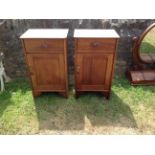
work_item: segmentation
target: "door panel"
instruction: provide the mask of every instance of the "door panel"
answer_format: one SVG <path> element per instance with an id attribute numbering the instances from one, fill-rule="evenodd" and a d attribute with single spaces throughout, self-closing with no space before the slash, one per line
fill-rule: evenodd
<path id="1" fill-rule="evenodd" d="M 77 54 L 76 57 L 76 85 L 77 89 L 82 90 L 103 90 L 107 89 L 108 90 L 110 85 L 112 70 L 113 54 Z"/>
<path id="2" fill-rule="evenodd" d="M 81 76 L 81 82 L 84 84 L 90 84 L 91 82 L 91 65 L 92 61 L 91 63 L 92 59 L 91 61 L 91 56 L 89 56 L 87 55 L 83 57 L 82 64 L 81 63 L 82 66 L 80 66 L 80 70 L 81 68 L 82 67 L 82 76 L 81 74 L 82 78 Z"/>
<path id="3" fill-rule="evenodd" d="M 92 67 L 91 74 L 92 74 L 91 79 L 91 84 L 96 85 L 104 85 L 105 81 L 106 74 L 106 70 L 108 61 L 108 57 L 104 55 L 105 56 L 94 56 L 92 59 L 92 64 L 91 69 Z"/>
<path id="4" fill-rule="evenodd" d="M 35 89 L 40 90 L 50 91 L 51 90 L 60 90 L 65 89 L 65 83 L 64 64 L 64 58 L 63 54 L 28 54 L 27 57 L 29 67 L 33 85 Z"/>

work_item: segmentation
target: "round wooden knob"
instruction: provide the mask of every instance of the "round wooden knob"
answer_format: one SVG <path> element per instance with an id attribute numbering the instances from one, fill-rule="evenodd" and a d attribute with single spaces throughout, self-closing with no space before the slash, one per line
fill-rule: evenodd
<path id="1" fill-rule="evenodd" d="M 101 45 L 101 43 L 99 42 L 94 42 L 91 44 L 93 47 L 97 47 Z"/>

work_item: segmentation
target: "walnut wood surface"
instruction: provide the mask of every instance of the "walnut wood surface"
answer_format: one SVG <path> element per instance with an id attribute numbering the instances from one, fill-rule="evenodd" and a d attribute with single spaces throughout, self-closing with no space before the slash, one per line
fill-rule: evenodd
<path id="1" fill-rule="evenodd" d="M 36 52 L 41 51 L 42 53 L 42 51 L 46 52 L 50 51 L 53 52 L 53 50 L 61 50 L 63 53 L 64 49 L 64 39 L 25 39 L 24 42 L 26 50 L 26 52 Z"/>
<path id="2" fill-rule="evenodd" d="M 28 38 L 22 38 L 22 43 L 24 51 L 26 61 L 28 69 L 28 75 L 29 75 L 32 86 L 33 96 L 38 96 L 43 92 L 60 92 L 58 93 L 67 98 L 68 94 L 68 82 L 67 55 L 67 40 L 66 38 L 62 39 L 46 38 L 38 38 L 34 39 Z"/>
<path id="3" fill-rule="evenodd" d="M 117 41 L 119 40 L 116 38 L 107 38 L 104 36 L 106 38 L 91 38 L 93 37 L 88 38 L 84 38 L 84 36 L 81 38 L 75 38 L 75 81 L 76 97 L 80 97 L 79 96 L 82 92 L 91 91 L 101 92 L 108 100 L 110 96 L 111 86 L 111 85 L 114 72 L 114 66 L 116 55 Z"/>
<path id="4" fill-rule="evenodd" d="M 150 85 L 155 84 L 155 70 L 140 70 L 138 71 L 130 71 L 130 73 L 128 77 L 129 77 L 132 85 Z"/>

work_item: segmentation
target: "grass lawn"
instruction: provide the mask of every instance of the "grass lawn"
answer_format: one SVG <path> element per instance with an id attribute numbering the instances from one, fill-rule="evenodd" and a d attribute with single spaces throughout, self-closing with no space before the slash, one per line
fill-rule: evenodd
<path id="1" fill-rule="evenodd" d="M 32 96 L 31 89 L 27 80 L 22 78 L 16 80 L 10 83 L 6 84 L 6 91 L 0 94 L 0 134 L 155 134 L 155 86 L 143 86 L 135 87 L 131 86 L 127 80 L 123 77 L 115 77 L 112 88 L 112 92 L 110 101 L 105 100 L 103 96 L 98 93 L 87 93 L 83 95 L 77 99 L 74 98 L 73 90 L 71 87 L 69 98 L 65 99 L 57 94 L 53 93 L 44 94 L 34 100 Z"/>

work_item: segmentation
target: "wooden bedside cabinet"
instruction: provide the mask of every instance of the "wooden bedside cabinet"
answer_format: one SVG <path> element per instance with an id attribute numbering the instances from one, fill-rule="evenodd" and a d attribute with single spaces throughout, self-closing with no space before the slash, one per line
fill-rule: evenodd
<path id="1" fill-rule="evenodd" d="M 43 92 L 58 92 L 65 97 L 69 96 L 68 95 L 68 85 L 67 64 L 67 39 L 68 29 L 30 29 L 24 33 L 20 38 L 21 38 L 25 56 L 28 69 L 28 71 L 32 86 L 32 90 L 33 94 L 34 97 L 39 95 Z"/>
<path id="2" fill-rule="evenodd" d="M 114 65 L 116 54 L 117 44 L 119 36 L 116 32 L 115 30 L 103 30 L 97 29 L 99 30 L 87 29 L 88 30 L 82 29 L 75 29 L 74 33 L 75 43 L 75 84 L 76 96 L 78 97 L 80 93 L 87 91 L 93 91 L 102 92 L 105 96 L 109 100 L 112 81 L 114 70 Z"/>

